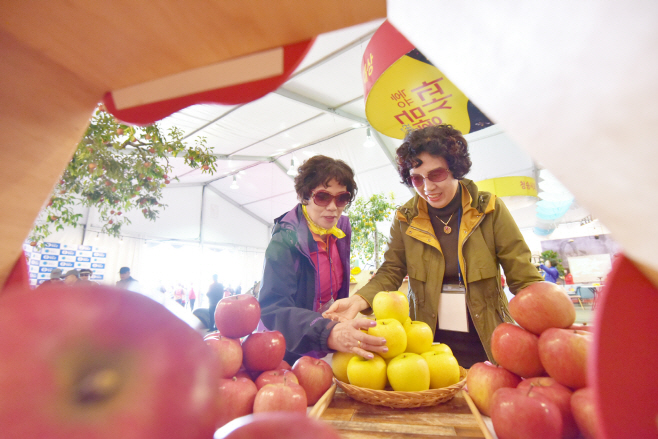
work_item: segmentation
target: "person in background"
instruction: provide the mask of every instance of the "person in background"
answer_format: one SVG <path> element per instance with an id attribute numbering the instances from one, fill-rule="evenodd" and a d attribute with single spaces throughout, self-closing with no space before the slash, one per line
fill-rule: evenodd
<path id="1" fill-rule="evenodd" d="M 235 295 L 240 295 L 242 290 L 241 287 L 241 285 L 238 285 L 235 290 Z"/>
<path id="2" fill-rule="evenodd" d="M 190 310 L 194 311 L 194 308 L 196 300 L 196 293 L 195 293 L 193 285 L 190 285 L 190 289 L 188 295 L 189 300 L 190 304 Z"/>
<path id="3" fill-rule="evenodd" d="M 480 191 L 474 182 L 464 178 L 472 167 L 467 142 L 461 132 L 448 125 L 438 125 L 410 131 L 396 152 L 399 175 L 406 186 L 415 188 L 416 195 L 397 210 L 390 231 L 390 237 L 384 263 L 366 285 L 350 297 L 336 302 L 324 315 L 338 321 L 354 318 L 358 312 L 370 313 L 374 297 L 378 292 L 398 290 L 407 274 L 409 278 L 410 319 L 427 323 L 434 332 L 434 341 L 448 344 L 462 367 L 469 368 L 477 362 L 494 361 L 490 348 L 492 331 L 502 322 L 512 322 L 501 281 L 501 265 L 506 277 L 506 283 L 513 294 L 543 279 L 531 261 L 531 253 L 514 219 L 500 198 L 488 192 Z"/>
<path id="4" fill-rule="evenodd" d="M 565 268 L 564 271 L 565 272 L 564 279 L 566 285 L 572 285 L 574 284 L 573 277 L 568 268 Z"/>
<path id="5" fill-rule="evenodd" d="M 558 269 L 553 266 L 555 264 L 550 260 L 546 260 L 544 264 L 540 264 L 539 267 L 544 273 L 544 280 L 549 282 L 556 283 L 559 277 L 559 273 Z"/>
<path id="6" fill-rule="evenodd" d="M 37 288 L 48 288 L 54 286 L 63 284 L 62 279 L 63 274 L 63 270 L 59 268 L 54 268 L 50 273 L 50 279 L 47 280 L 40 284 Z"/>
<path id="7" fill-rule="evenodd" d="M 372 352 L 383 352 L 387 350 L 384 339 L 363 333 L 361 329 L 373 326 L 375 322 L 367 319 L 359 319 L 346 322 L 335 322 L 321 315 L 335 300 L 346 298 L 349 293 L 351 227 L 347 216 L 342 215 L 345 208 L 353 201 L 357 191 L 353 170 L 343 161 L 320 155 L 316 155 L 305 161 L 299 168 L 299 173 L 293 182 L 299 203 L 291 210 L 275 220 L 271 239 L 266 250 L 263 276 L 258 298 L 261 308 L 261 321 L 267 329 L 281 331 L 286 341 L 285 361 L 292 365 L 300 356 L 311 356 L 320 358 L 334 351 L 351 352 L 367 358 L 374 358 Z"/>
<path id="8" fill-rule="evenodd" d="M 98 283 L 90 280 L 92 273 L 93 273 L 91 269 L 87 268 L 82 268 L 79 273 L 80 279 L 77 284 L 80 286 L 98 285 Z"/>
<path id="9" fill-rule="evenodd" d="M 210 322 L 210 329 L 215 330 L 216 328 L 214 316 L 217 304 L 222 298 L 224 294 L 224 289 L 223 284 L 218 282 L 218 277 L 216 274 L 212 276 L 214 282 L 211 284 L 207 293 L 207 297 L 209 301 L 209 309 L 208 307 Z"/>
<path id="10" fill-rule="evenodd" d="M 74 269 L 67 271 L 63 278 L 63 283 L 68 286 L 72 286 L 78 283 L 79 281 L 79 271 Z"/>
<path id="11" fill-rule="evenodd" d="M 121 279 L 115 283 L 117 287 L 135 292 L 139 292 L 139 282 L 131 276 L 131 272 L 129 267 L 121 267 L 119 273 Z"/>
<path id="12" fill-rule="evenodd" d="M 184 307 L 185 305 L 185 297 L 184 290 L 182 284 L 179 283 L 177 288 L 175 289 L 174 294 L 174 298 L 177 303 Z"/>

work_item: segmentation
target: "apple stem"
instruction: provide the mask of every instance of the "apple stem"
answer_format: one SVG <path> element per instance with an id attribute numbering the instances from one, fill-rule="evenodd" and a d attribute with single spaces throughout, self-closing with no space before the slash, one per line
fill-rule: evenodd
<path id="1" fill-rule="evenodd" d="M 535 386 L 535 383 L 531 383 L 528 389 L 528 392 L 526 396 L 530 396 L 531 391 L 532 391 Z"/>
<path id="2" fill-rule="evenodd" d="M 96 370 L 89 373 L 84 376 L 79 380 L 75 397 L 77 402 L 84 404 L 92 404 L 102 402 L 110 398 L 115 395 L 121 386 L 121 379 L 119 373 L 114 369 L 107 369 Z"/>

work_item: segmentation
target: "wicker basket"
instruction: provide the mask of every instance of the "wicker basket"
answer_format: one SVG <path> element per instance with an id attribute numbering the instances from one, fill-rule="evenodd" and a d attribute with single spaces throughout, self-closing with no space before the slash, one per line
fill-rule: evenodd
<path id="1" fill-rule="evenodd" d="M 466 376 L 468 371 L 460 366 L 460 381 L 456 384 L 446 387 L 438 389 L 432 389 L 424 391 L 410 392 L 386 390 L 373 390 L 352 385 L 336 380 L 337 385 L 347 394 L 355 400 L 368 404 L 384 406 L 392 408 L 410 408 L 434 406 L 449 401 L 462 389 L 466 382 Z"/>

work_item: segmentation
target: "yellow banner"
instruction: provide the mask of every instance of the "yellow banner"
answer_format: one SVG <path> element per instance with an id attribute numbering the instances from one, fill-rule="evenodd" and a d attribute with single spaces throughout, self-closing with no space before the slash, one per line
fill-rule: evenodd
<path id="1" fill-rule="evenodd" d="M 475 183 L 479 190 L 487 191 L 499 197 L 514 196 L 530 196 L 537 197 L 537 189 L 535 179 L 527 176 L 513 176 L 509 177 L 502 177 L 484 180 Z"/>

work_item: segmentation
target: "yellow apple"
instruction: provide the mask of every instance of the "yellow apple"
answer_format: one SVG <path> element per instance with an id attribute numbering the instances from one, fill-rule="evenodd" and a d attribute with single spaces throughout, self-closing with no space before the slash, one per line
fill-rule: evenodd
<path id="1" fill-rule="evenodd" d="M 460 371 L 458 363 L 455 357 L 451 354 L 443 352 L 430 351 L 421 354 L 428 364 L 430 372 L 430 388 L 435 389 L 449 386 L 458 383 L 460 379 Z"/>
<path id="2" fill-rule="evenodd" d="M 403 326 L 405 326 L 410 323 L 412 322 L 411 317 L 407 317 L 407 318 L 403 324 Z"/>
<path id="3" fill-rule="evenodd" d="M 433 333 L 429 325 L 421 321 L 412 321 L 405 324 L 404 327 L 407 337 L 407 346 L 405 352 L 409 352 L 419 354 L 421 354 L 430 350 L 433 342 Z"/>
<path id="4" fill-rule="evenodd" d="M 375 295 L 372 305 L 373 312 L 377 320 L 386 319 L 397 319 L 402 325 L 409 316 L 409 303 L 406 296 L 402 293 L 395 291 L 381 291 Z"/>
<path id="5" fill-rule="evenodd" d="M 453 355 L 451 348 L 447 345 L 443 343 L 437 343 L 439 344 L 434 344 L 431 346 L 429 351 L 435 351 L 440 353 L 444 352 Z"/>
<path id="6" fill-rule="evenodd" d="M 376 390 L 384 390 L 387 382 L 387 377 L 386 373 L 387 367 L 386 363 L 383 358 L 376 354 L 374 354 L 373 358 L 369 360 L 355 354 L 349 361 L 347 365 L 347 374 L 350 384 L 360 387 Z"/>
<path id="7" fill-rule="evenodd" d="M 386 345 L 389 352 L 381 353 L 379 354 L 385 359 L 393 358 L 405 351 L 407 344 L 407 336 L 403 326 L 397 319 L 378 319 L 375 326 L 368 329 L 368 334 L 386 339 Z"/>
<path id="8" fill-rule="evenodd" d="M 430 370 L 427 361 L 420 355 L 413 353 L 402 353 L 394 358 L 388 365 L 387 372 L 388 380 L 394 391 L 421 391 L 430 389 Z"/>
<path id="9" fill-rule="evenodd" d="M 335 377 L 340 381 L 348 383 L 347 366 L 351 358 L 355 356 L 356 354 L 344 352 L 335 352 L 332 356 L 331 366 Z"/>

